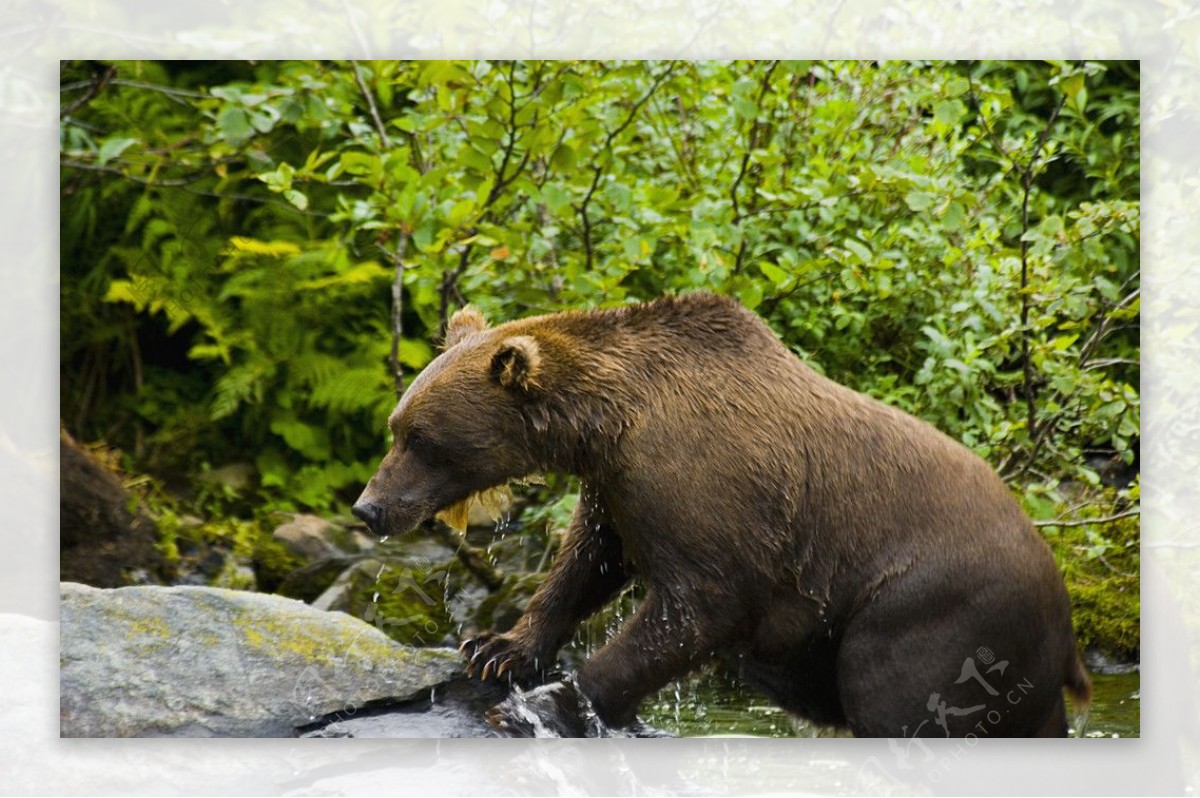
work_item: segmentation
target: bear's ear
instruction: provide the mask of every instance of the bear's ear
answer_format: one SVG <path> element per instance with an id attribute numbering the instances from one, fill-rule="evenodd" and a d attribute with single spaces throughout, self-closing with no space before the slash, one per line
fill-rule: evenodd
<path id="1" fill-rule="evenodd" d="M 468 305 L 457 311 L 453 314 L 448 323 L 443 349 L 449 349 L 470 335 L 487 329 L 488 325 L 487 321 L 479 311 Z"/>
<path id="2" fill-rule="evenodd" d="M 502 385 L 508 388 L 531 393 L 539 389 L 538 378 L 540 373 L 541 357 L 537 342 L 532 336 L 520 335 L 505 339 L 493 357 L 491 368 L 493 377 Z"/>

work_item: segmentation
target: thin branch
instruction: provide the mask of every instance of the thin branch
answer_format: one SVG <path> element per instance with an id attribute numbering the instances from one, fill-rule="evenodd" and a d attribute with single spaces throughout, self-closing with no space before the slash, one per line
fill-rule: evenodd
<path id="1" fill-rule="evenodd" d="M 351 59 L 351 63 L 357 85 L 368 105 L 369 111 L 384 149 L 391 149 L 391 142 L 381 117 L 373 94 L 364 81 L 357 61 Z"/>
<path id="2" fill-rule="evenodd" d="M 172 97 L 190 99 L 208 99 L 212 96 L 208 93 L 165 86 L 139 81 L 123 79 L 113 79 L 110 85 L 142 89 L 153 91 Z"/>
<path id="3" fill-rule="evenodd" d="M 1116 329 L 1111 327 L 1112 323 L 1112 312 L 1123 308 L 1130 304 L 1136 299 L 1140 297 L 1140 286 L 1108 309 L 1103 311 L 1103 316 L 1099 325 L 1084 344 L 1080 351 L 1079 361 L 1081 365 L 1086 364 L 1101 341 Z M 1140 276 L 1140 268 L 1124 282 L 1120 290 L 1124 290 L 1132 281 Z"/>
<path id="4" fill-rule="evenodd" d="M 1035 371 L 1031 357 L 1028 326 L 1030 309 L 1028 252 L 1029 246 L 1027 235 L 1029 228 L 1029 201 L 1032 191 L 1035 171 L 1040 153 L 1066 100 L 1065 93 L 1050 116 L 1022 173 L 1023 192 L 1021 213 L 1022 229 L 1020 241 L 1020 260 L 1021 264 L 1020 287 L 1021 304 L 1020 323 L 1021 336 L 1020 344 L 1027 417 L 1027 429 L 1031 435 L 1037 433 Z"/>
<path id="5" fill-rule="evenodd" d="M 1141 366 L 1139 361 L 1127 358 L 1109 358 L 1096 360 L 1082 366 L 1082 370 L 1087 371 L 1121 365 Z"/>
<path id="6" fill-rule="evenodd" d="M 739 171 L 730 189 L 730 196 L 734 212 L 734 220 L 735 224 L 742 219 L 738 198 L 738 190 L 747 173 L 756 143 L 757 134 L 760 126 L 760 121 L 757 112 L 747 136 L 747 147 L 742 159 Z M 773 72 L 778 65 L 778 61 L 773 61 L 765 72 L 760 84 L 759 96 L 756 105 L 761 105 L 769 87 L 769 81 Z"/>
<path id="7" fill-rule="evenodd" d="M 589 205 L 597 189 L 604 170 L 602 165 L 592 165 L 593 176 L 589 188 L 580 204 L 576 208 L 583 224 L 583 236 L 585 251 L 585 267 L 589 270 L 593 267 L 594 256 L 591 238 L 591 222 L 588 213 Z M 678 64 L 671 62 L 667 68 L 655 79 L 645 94 L 635 102 L 625 120 L 608 134 L 597 152 L 602 153 L 608 150 L 616 138 L 633 122 L 641 108 L 654 94 L 673 72 Z"/>
<path id="8" fill-rule="evenodd" d="M 496 179 L 482 207 L 487 208 L 496 200 L 504 187 L 520 173 L 520 166 L 506 182 L 505 175 L 515 149 L 517 138 L 516 116 L 517 112 L 516 104 L 515 61 L 510 63 L 507 80 L 510 95 L 509 104 L 509 116 L 507 130 L 507 140 L 500 165 L 496 172 Z"/>
<path id="9" fill-rule="evenodd" d="M 65 107 L 60 107 L 60 118 L 67 117 L 93 100 L 112 80 L 116 74 L 116 67 L 108 64 L 106 69 L 99 69 L 102 65 L 98 63 L 93 63 L 93 76 L 87 83 L 85 92 Z"/>
<path id="10" fill-rule="evenodd" d="M 1010 162 L 1010 164 L 1015 164 L 1014 159 L 1010 156 L 997 135 L 991 127 L 985 115 L 975 92 L 975 86 L 970 66 L 968 66 L 967 74 L 968 84 L 968 96 L 977 114 L 986 133 L 1001 156 Z"/>
<path id="11" fill-rule="evenodd" d="M 399 357 L 399 348 L 403 331 L 402 315 L 403 307 L 403 280 L 405 272 L 405 259 L 409 237 L 407 233 L 401 232 L 399 240 L 393 253 L 394 275 L 391 291 L 392 295 L 391 321 L 392 335 L 389 363 L 393 374 L 394 387 L 398 399 L 403 393 L 403 367 Z"/>
<path id="12" fill-rule="evenodd" d="M 738 191 L 743 180 L 748 173 L 753 154 L 759 143 L 758 139 L 761 126 L 758 112 L 770 87 L 770 79 L 779 62 L 773 60 L 763 75 L 756 105 L 756 114 L 747 137 L 747 146 L 739 172 L 730 190 L 734 215 L 733 222 L 740 227 L 740 223 L 744 217 L 738 202 Z M 741 229 L 741 237 L 732 271 L 737 274 L 741 271 L 748 246 L 746 231 Z M 752 190 L 748 203 L 748 212 L 755 210 L 757 193 Z"/>
<path id="13" fill-rule="evenodd" d="M 1033 522 L 1036 527 L 1075 527 L 1105 524 L 1140 515 L 1140 508 L 1134 508 L 1110 516 L 1095 518 L 1081 519 L 1068 521 L 1058 520 L 1051 520 L 1037 521 Z"/>
<path id="14" fill-rule="evenodd" d="M 149 179 L 126 173 L 119 168 L 99 165 L 86 162 L 67 159 L 60 160 L 60 167 L 112 174 L 143 185 L 159 187 L 182 187 L 190 185 L 208 176 L 208 172 L 200 172 L 183 178 L 161 179 Z"/>
<path id="15" fill-rule="evenodd" d="M 301 210 L 288 202 L 268 197 L 237 193 L 217 192 L 201 190 L 192 187 L 194 183 L 209 176 L 207 173 L 199 173 L 186 178 L 161 180 L 145 178 L 128 174 L 116 168 L 63 159 L 59 166 L 69 168 L 117 175 L 137 184 L 159 188 L 177 188 L 197 196 L 252 202 L 265 205 L 274 205 L 304 216 L 319 217 L 328 217 L 332 213 L 312 210 Z"/>
<path id="16" fill-rule="evenodd" d="M 531 153 L 527 150 L 524 157 L 511 174 L 506 177 L 506 173 L 515 151 L 518 138 L 516 118 L 517 114 L 517 88 L 515 76 L 516 60 L 509 62 L 506 80 L 509 90 L 509 109 L 506 130 L 506 141 L 500 165 L 495 167 L 495 178 L 493 184 L 480 208 L 476 224 L 469 229 L 468 237 L 475 235 L 478 230 L 477 222 L 485 219 L 490 209 L 500 196 L 504 188 L 517 177 L 528 162 Z M 475 244 L 467 242 L 461 249 L 456 267 L 443 272 L 439 294 L 440 331 L 444 335 L 448 323 L 450 300 L 453 295 L 461 305 L 463 298 L 458 287 L 458 280 L 466 271 Z"/>
<path id="17" fill-rule="evenodd" d="M 699 182 L 690 165 L 687 161 L 675 134 L 675 127 L 667 121 L 660 129 L 657 119 L 666 117 L 656 97 L 652 101 L 656 114 L 651 123 L 659 134 L 666 138 L 670 144 L 681 173 L 688 182 L 690 188 L 695 190 L 700 188 Z"/>

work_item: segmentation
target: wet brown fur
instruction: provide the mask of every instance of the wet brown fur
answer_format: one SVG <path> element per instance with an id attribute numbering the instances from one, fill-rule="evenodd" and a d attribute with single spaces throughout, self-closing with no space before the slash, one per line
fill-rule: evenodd
<path id="1" fill-rule="evenodd" d="M 515 321 L 492 328 L 474 311 L 459 312 L 449 326 L 446 351 L 413 382 L 390 420 L 397 443 L 362 496 L 384 508 L 383 532 L 399 533 L 476 492 L 534 472 L 565 472 L 582 478 L 582 495 L 562 551 L 516 628 L 502 635 L 486 634 L 463 645 L 477 676 L 502 671 L 526 682 L 548 668 L 579 622 L 599 608 L 633 576 L 642 581 L 646 596 L 618 634 L 582 666 L 578 681 L 604 720 L 630 723 L 642 698 L 710 661 L 720 660 L 790 712 L 868 736 L 944 735 L 1026 736 L 1065 733 L 1064 686 L 1086 698 L 1089 683 L 1077 656 L 1065 587 L 1049 551 L 1000 479 L 983 460 L 930 425 L 818 375 L 786 349 L 758 318 L 728 298 L 693 294 L 612 310 L 564 313 Z M 983 648 L 1008 665 L 984 675 L 995 697 L 973 679 L 956 685 L 967 657 L 984 673 Z M 934 692 L 950 707 L 988 709 L 946 717 L 943 729 L 927 706 Z M 994 703 L 1003 720 L 985 724 Z"/>

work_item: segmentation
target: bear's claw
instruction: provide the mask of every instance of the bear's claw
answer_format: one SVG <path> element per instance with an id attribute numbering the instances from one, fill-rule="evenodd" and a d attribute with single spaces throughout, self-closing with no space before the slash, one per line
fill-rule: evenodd
<path id="1" fill-rule="evenodd" d="M 537 681 L 538 671 L 538 658 L 530 654 L 524 641 L 517 637 L 504 634 L 483 633 L 479 636 L 465 641 L 458 648 L 466 661 L 465 672 L 471 677 L 486 681 L 490 678 L 500 679 L 507 675 L 509 679 L 524 682 Z"/>

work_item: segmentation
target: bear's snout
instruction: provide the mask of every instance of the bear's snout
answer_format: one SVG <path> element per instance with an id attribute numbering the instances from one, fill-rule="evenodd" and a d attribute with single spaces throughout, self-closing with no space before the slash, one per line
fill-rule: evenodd
<path id="1" fill-rule="evenodd" d="M 383 516 L 383 511 L 379 506 L 369 501 L 361 501 L 352 506 L 352 513 L 358 518 L 363 521 L 374 534 L 381 535 L 381 523 Z"/>

